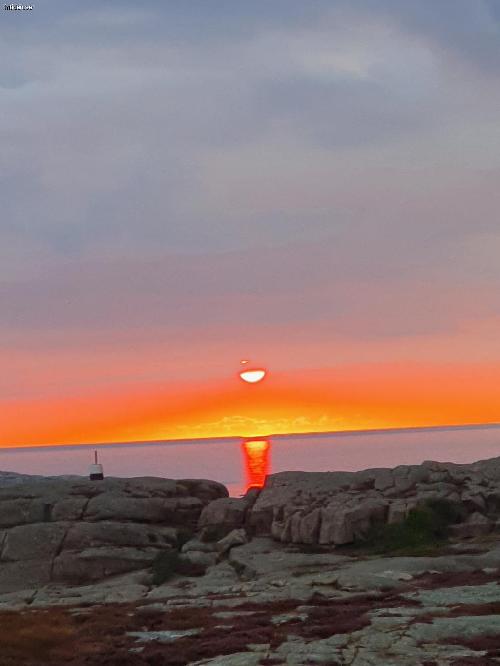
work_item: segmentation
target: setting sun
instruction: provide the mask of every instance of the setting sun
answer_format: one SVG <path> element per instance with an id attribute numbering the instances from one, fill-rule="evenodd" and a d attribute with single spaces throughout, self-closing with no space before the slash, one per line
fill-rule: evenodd
<path id="1" fill-rule="evenodd" d="M 240 378 L 244 381 L 248 383 L 257 383 L 264 379 L 266 375 L 266 371 L 262 369 L 255 369 L 253 370 L 246 370 L 239 373 Z"/>

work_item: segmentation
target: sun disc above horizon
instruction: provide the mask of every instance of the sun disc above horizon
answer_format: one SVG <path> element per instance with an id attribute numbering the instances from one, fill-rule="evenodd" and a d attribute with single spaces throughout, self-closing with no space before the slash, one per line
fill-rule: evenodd
<path id="1" fill-rule="evenodd" d="M 239 377 L 244 381 L 252 384 L 257 383 L 263 380 L 266 375 L 266 370 L 260 368 L 258 369 L 254 369 L 244 370 L 239 373 Z"/>

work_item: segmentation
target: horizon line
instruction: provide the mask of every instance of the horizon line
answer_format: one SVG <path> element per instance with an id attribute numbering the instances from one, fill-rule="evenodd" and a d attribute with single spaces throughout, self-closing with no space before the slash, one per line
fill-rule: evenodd
<path id="1" fill-rule="evenodd" d="M 111 441 L 88 443 L 82 442 L 62 444 L 14 445 L 0 446 L 0 450 L 25 450 L 51 448 L 72 448 L 120 446 L 156 445 L 208 443 L 213 442 L 245 441 L 252 440 L 282 439 L 291 437 L 352 436 L 368 434 L 394 434 L 404 432 L 427 432 L 431 431 L 484 429 L 500 427 L 500 422 L 488 422 L 486 423 L 454 424 L 449 424 L 426 426 L 411 426 L 344 430 L 297 432 L 273 434 L 274 433 L 258 436 L 244 436 L 240 435 L 213 437 L 141 440 Z"/>

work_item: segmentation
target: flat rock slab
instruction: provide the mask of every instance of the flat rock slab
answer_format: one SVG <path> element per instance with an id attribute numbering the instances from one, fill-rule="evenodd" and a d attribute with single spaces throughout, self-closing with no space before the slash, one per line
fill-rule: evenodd
<path id="1" fill-rule="evenodd" d="M 153 641 L 162 642 L 171 642 L 187 636 L 193 636 L 198 634 L 202 630 L 198 629 L 188 629 L 186 630 L 172 630 L 150 631 L 146 631 L 128 632 L 127 635 L 136 639 L 137 642 L 149 642 Z"/>
<path id="2" fill-rule="evenodd" d="M 281 578 L 288 575 L 292 572 L 303 572 L 329 570 L 338 567 L 342 564 L 353 561 L 353 558 L 331 553 L 305 553 L 293 551 L 267 538 L 256 538 L 247 544 L 232 548 L 229 555 L 229 562 L 247 571 L 248 575 L 259 576 L 277 576 Z"/>
<path id="3" fill-rule="evenodd" d="M 434 589 L 420 590 L 416 592 L 409 593 L 405 593 L 401 596 L 420 602 L 425 606 L 452 606 L 470 604 L 483 604 L 500 602 L 500 586 L 495 582 L 491 582 L 483 585 L 448 587 Z"/>
<path id="4" fill-rule="evenodd" d="M 443 617 L 436 618 L 430 623 L 418 623 L 414 624 L 408 629 L 407 634 L 419 642 L 435 642 L 451 638 L 470 639 L 480 636 L 500 634 L 500 615 L 481 615 L 479 616 Z"/>
<path id="5" fill-rule="evenodd" d="M 477 571 L 483 571 L 486 566 L 499 562 L 500 550 L 495 549 L 487 553 L 476 555 L 453 555 L 434 557 L 390 557 L 372 558 L 348 563 L 337 570 L 337 584 L 340 588 L 367 589 L 376 589 L 386 587 L 399 587 L 404 588 L 406 583 L 419 576 L 428 572 L 439 573 L 469 573 Z"/>

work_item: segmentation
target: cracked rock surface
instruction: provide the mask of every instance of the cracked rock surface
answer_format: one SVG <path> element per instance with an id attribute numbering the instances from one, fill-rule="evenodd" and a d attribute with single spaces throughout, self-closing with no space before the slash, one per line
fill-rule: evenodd
<path id="1" fill-rule="evenodd" d="M 97 484 L 83 479 L 25 479 L 0 486 L 0 666 L 36 666 L 66 664 L 70 666 L 250 666 L 323 664 L 327 666 L 486 666 L 500 663 L 500 539 L 496 519 L 500 505 L 500 459 L 466 465 L 435 463 L 356 473 L 305 474 L 296 472 L 272 476 L 261 494 L 240 500 L 228 497 L 223 485 L 204 480 L 108 479 Z M 410 508 L 433 494 L 464 505 L 464 521 L 454 526 L 450 543 L 438 545 L 431 555 L 375 556 L 347 545 L 364 532 L 371 520 L 391 522 L 402 520 Z M 160 584 L 151 565 L 158 555 L 176 553 L 194 569 L 190 572 L 173 570 Z"/>
<path id="2" fill-rule="evenodd" d="M 149 477 L 128 479 L 110 478 L 97 482 L 86 479 L 29 479 L 13 484 L 9 475 L 9 483 L 0 486 L 0 594 L 56 583 L 84 584 L 102 580 L 114 575 L 142 569 L 151 564 L 159 553 L 180 548 L 182 535 L 190 530 L 195 531 L 202 509 L 212 501 L 227 496 L 227 489 L 217 482 L 202 480 L 174 480 Z"/>
<path id="3" fill-rule="evenodd" d="M 424 557 L 355 557 L 324 553 L 303 553 L 268 538 L 256 538 L 231 550 L 229 558 L 210 566 L 202 577 L 175 576 L 163 585 L 153 585 L 150 571 L 145 569 L 84 586 L 50 585 L 0 595 L 0 613 L 2 666 L 52 664 L 127 666 L 205 664 L 223 666 L 280 664 L 294 666 L 317 664 L 354 666 L 496 664 L 500 658 L 500 600 L 499 569 L 490 565 L 500 562 L 500 535 L 491 535 L 475 544 L 482 551 L 472 555 Z M 28 630 L 31 636 L 42 630 L 47 642 L 47 661 L 42 661 L 39 653 L 29 655 L 29 643 L 17 644 L 15 638 Z"/>

